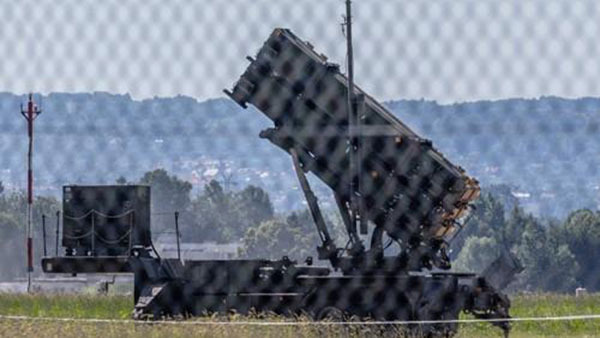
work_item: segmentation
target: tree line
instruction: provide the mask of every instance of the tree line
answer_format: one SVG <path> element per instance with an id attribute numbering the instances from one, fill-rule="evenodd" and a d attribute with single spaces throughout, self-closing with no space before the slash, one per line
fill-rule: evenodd
<path id="1" fill-rule="evenodd" d="M 511 286 L 512 290 L 529 291 L 571 292 L 577 287 L 584 287 L 592 291 L 600 291 L 600 275 L 597 271 L 598 265 L 597 261 L 600 256 L 600 212 L 587 209 L 572 211 L 565 220 L 546 219 L 538 218 L 526 213 L 517 205 L 507 210 L 499 198 L 490 193 L 484 193 L 474 205 L 471 217 L 462 231 L 451 244 L 451 254 L 454 259 L 453 267 L 457 270 L 468 271 L 481 271 L 504 250 L 512 252 L 520 261 L 525 269 Z"/>
<path id="2" fill-rule="evenodd" d="M 600 291 L 600 276 L 597 272 L 597 260 L 600 256 L 600 212 L 586 209 L 573 211 L 563 220 L 537 218 L 527 213 L 500 187 L 491 187 L 474 204 L 473 209 L 461 232 L 451 242 L 450 253 L 455 271 L 481 272 L 504 251 L 511 251 L 521 262 L 525 269 L 511 286 L 514 291 L 570 292 L 580 286 L 592 291 Z M 152 232 L 158 234 L 173 229 L 172 213 L 179 210 L 181 234 L 184 242 L 211 242 L 226 243 L 237 242 L 241 244 L 240 256 L 250 258 L 280 258 L 284 255 L 300 261 L 315 254 L 319 239 L 308 210 L 304 210 L 283 214 L 275 212 L 268 193 L 259 187 L 250 185 L 238 190 L 227 190 L 216 180 L 209 182 L 197 196 L 191 196 L 192 185 L 162 169 L 144 173 L 140 179 L 130 182 L 122 177 L 117 180 L 118 184 L 146 184 L 151 186 L 153 219 Z M 0 235 L 4 240 L 0 242 L 0 255 L 5 262 L 23 262 L 23 264 L 0 264 L 0 279 L 5 280 L 24 276 L 24 223 L 26 208 L 26 195 L 21 192 L 4 192 L 0 188 Z M 39 223 L 42 214 L 53 215 L 60 209 L 60 202 L 52 197 L 36 197 L 34 219 Z M 345 236 L 341 219 L 336 212 L 327 210 L 323 213 L 335 239 L 344 240 Z M 35 226 L 35 237 L 41 239 L 41 226 Z M 41 240 L 36 240 L 36 253 L 41 254 Z M 48 230 L 48 239 L 53 239 L 53 230 Z M 49 222 L 49 229 L 54 229 L 53 222 Z"/>

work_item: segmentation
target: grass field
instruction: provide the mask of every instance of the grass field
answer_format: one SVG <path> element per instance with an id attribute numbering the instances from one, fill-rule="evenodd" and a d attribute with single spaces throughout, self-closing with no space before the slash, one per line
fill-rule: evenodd
<path id="1" fill-rule="evenodd" d="M 0 319 L 0 337 L 32 336 L 57 337 L 84 337 L 91 336 L 114 337 L 229 337 L 304 337 L 337 336 L 342 337 L 383 336 L 398 336 L 401 331 L 371 327 L 341 327 L 305 325 L 299 326 L 202 325 L 178 325 L 123 322 L 82 322 L 58 320 L 26 320 Z M 26 295 L 0 294 L 0 315 L 28 316 L 35 317 L 98 319 L 129 319 L 132 307 L 131 297 L 121 296 L 67 295 Z M 541 317 L 590 314 L 600 314 L 600 293 L 579 298 L 561 295 L 525 295 L 513 297 L 513 305 L 511 313 L 513 317 Z M 600 336 L 600 319 L 588 320 L 538 322 L 515 322 L 510 336 L 517 337 L 591 337 Z M 458 337 L 502 337 L 501 331 L 487 324 L 461 324 Z M 244 321 L 264 321 L 264 318 L 232 316 L 218 319 L 235 322 Z M 288 319 L 273 316 L 266 319 L 270 321 L 283 321 Z M 200 318 L 196 321 L 211 322 L 215 318 Z"/>

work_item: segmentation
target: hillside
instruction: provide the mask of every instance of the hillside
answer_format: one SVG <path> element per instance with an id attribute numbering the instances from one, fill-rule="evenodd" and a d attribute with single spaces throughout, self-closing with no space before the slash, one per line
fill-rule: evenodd
<path id="1" fill-rule="evenodd" d="M 52 93 L 42 98 L 43 115 L 37 120 L 35 166 L 39 190 L 43 193 L 58 193 L 58 186 L 67 183 L 111 183 L 121 175 L 132 181 L 148 170 L 163 167 L 193 182 L 197 190 L 212 177 L 227 182 L 230 188 L 251 183 L 266 187 L 275 198 L 276 207 L 285 209 L 299 207 L 300 199 L 288 156 L 257 136 L 259 131 L 269 126 L 269 121 L 253 109 L 243 110 L 228 99 L 216 99 L 200 102 L 190 97 L 156 98 L 137 101 L 128 96 L 103 93 Z M 435 146 L 487 186 L 494 184 L 510 184 L 512 192 L 529 211 L 548 216 L 564 216 L 568 210 L 581 207 L 597 207 L 598 200 L 600 141 L 595 137 L 600 125 L 600 98 L 569 99 L 544 97 L 539 99 L 514 99 L 495 101 L 484 101 L 441 105 L 431 101 L 391 101 L 386 105 L 402 120 L 423 136 L 432 140 Z M 19 189 L 24 187 L 24 159 L 26 148 L 25 126 L 17 110 L 26 97 L 0 92 L 0 178 L 8 188 Z M 316 186 L 322 195 L 326 193 L 323 187 Z"/>

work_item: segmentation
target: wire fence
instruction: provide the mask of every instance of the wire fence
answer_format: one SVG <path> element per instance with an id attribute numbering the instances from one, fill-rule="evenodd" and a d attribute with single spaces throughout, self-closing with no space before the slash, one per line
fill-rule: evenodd
<path id="1" fill-rule="evenodd" d="M 593 315 L 577 315 L 546 317 L 527 317 L 503 319 L 467 319 L 445 320 L 398 321 L 376 321 L 374 320 L 366 321 L 266 321 L 262 320 L 258 321 L 218 321 L 212 320 L 208 321 L 198 320 L 184 321 L 162 320 L 158 322 L 143 322 L 132 320 L 81 318 L 67 318 L 24 316 L 20 316 L 0 315 L 0 320 L 31 321 L 76 322 L 89 323 L 128 324 L 166 325 L 217 326 L 271 326 L 275 327 L 280 326 L 388 326 L 411 325 L 444 324 L 473 324 L 477 323 L 512 322 L 539 322 L 562 321 L 596 320 L 600 319 L 600 314 Z"/>
<path id="2" fill-rule="evenodd" d="M 26 134 L 19 114 L 29 92 L 42 114 L 35 120 L 33 161 L 35 277 L 43 277 L 38 262 L 48 253 L 46 239 L 55 245 L 54 257 L 103 255 L 130 256 L 134 250 L 144 259 L 161 258 L 152 241 L 177 246 L 177 257 L 163 267 L 150 265 L 145 288 L 136 289 L 134 314 L 168 315 L 152 307 L 166 304 L 174 312 L 224 311 L 231 304 L 219 292 L 253 295 L 233 302 L 234 308 L 311 309 L 313 317 L 339 316 L 337 311 L 380 315 L 375 321 L 343 323 L 349 325 L 455 324 L 488 322 L 507 327 L 508 322 L 594 320 L 598 315 L 508 318 L 508 293 L 539 292 L 574 293 L 575 289 L 596 292 L 600 290 L 597 260 L 600 255 L 600 145 L 596 136 L 600 130 L 600 5 L 594 0 L 422 1 L 354 1 L 352 16 L 347 14 L 344 0 L 115 1 L 43 1 L 0 2 L 0 231 L 0 277 L 23 278 L 25 271 L 10 262 L 26 262 L 22 242 L 27 201 Z M 145 222 L 121 205 L 109 212 L 92 207 L 77 215 L 64 215 L 63 186 L 152 186 Z M 187 295 L 199 290 L 158 286 L 166 278 L 189 281 L 191 276 L 207 281 L 210 297 L 189 304 Z M 215 250 L 245 263 L 224 262 L 219 266 L 185 263 L 191 259 L 208 261 Z M 498 256 L 510 261 L 510 271 L 525 268 L 508 283 L 494 262 Z M 335 325 L 339 322 L 278 323 L 266 321 L 247 325 Z M 383 276 L 398 278 L 389 289 L 370 276 Z M 286 299 L 283 305 L 264 297 L 265 289 Z M 467 309 L 479 318 L 458 321 L 458 313 Z M 347 282 L 346 276 L 368 276 L 369 283 Z M 307 286 L 288 282 L 299 276 L 310 276 Z M 336 280 L 323 282 L 324 266 Z M 0 316 L 0 320 L 31 320 L 27 317 Z M 348 39 L 352 35 L 353 56 L 348 55 Z M 72 233 L 73 222 L 81 225 L 81 231 Z M 177 324 L 206 325 L 195 320 Z M 302 294 L 300 301 L 284 295 Z"/>

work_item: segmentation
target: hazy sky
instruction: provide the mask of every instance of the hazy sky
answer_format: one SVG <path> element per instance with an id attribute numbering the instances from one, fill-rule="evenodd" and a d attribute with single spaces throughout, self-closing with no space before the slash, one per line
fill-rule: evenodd
<path id="1" fill-rule="evenodd" d="M 21 93 L 29 91 L 107 91 L 115 93 L 129 93 L 136 98 L 183 94 L 201 99 L 222 96 L 221 90 L 232 85 L 246 67 L 245 55 L 255 54 L 274 27 L 288 27 L 330 57 L 331 61 L 344 65 L 345 46 L 340 24 L 344 8 L 343 0 L 291 0 L 109 1 L 54 0 L 34 1 L 0 0 L 0 90 Z M 600 6 L 597 1 L 521 0 L 422 0 L 355 0 L 356 79 L 358 84 L 380 99 L 413 98 L 435 99 L 446 102 L 505 97 L 535 97 L 543 95 L 578 96 L 600 96 Z"/>

